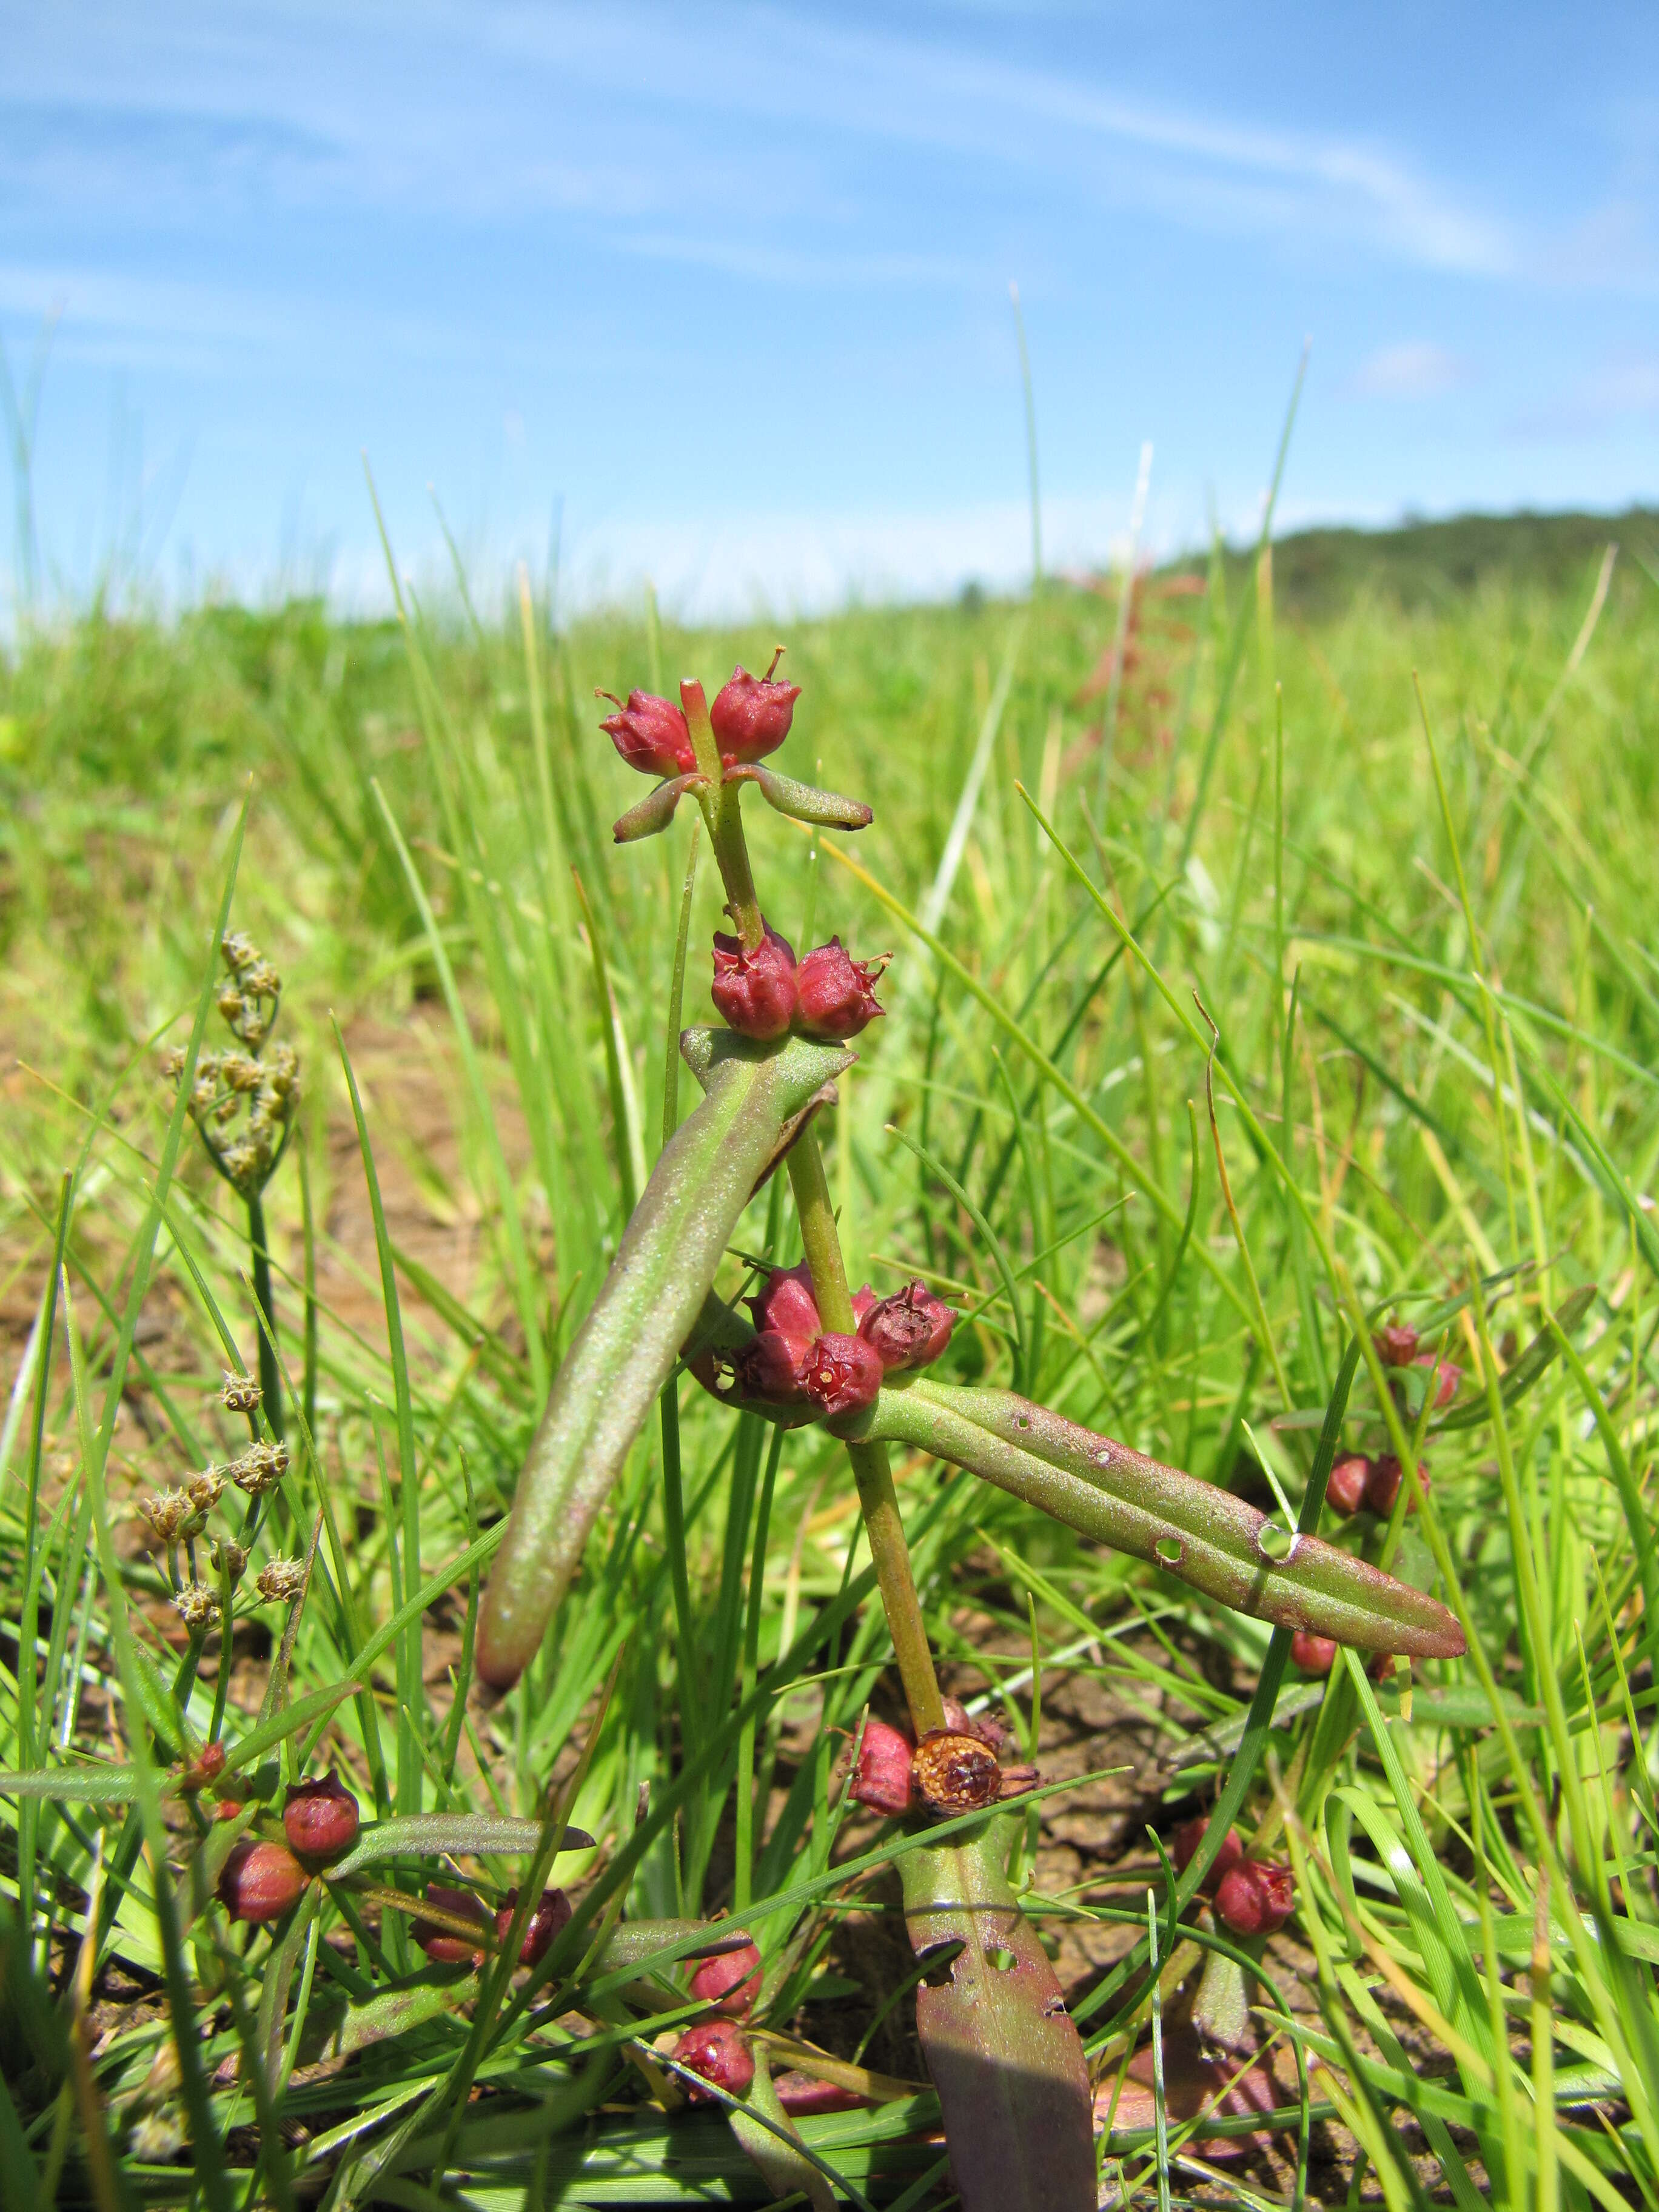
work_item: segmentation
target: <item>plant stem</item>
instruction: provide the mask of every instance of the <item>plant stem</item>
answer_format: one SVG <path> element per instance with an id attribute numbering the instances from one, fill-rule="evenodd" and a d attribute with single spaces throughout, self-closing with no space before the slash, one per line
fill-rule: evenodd
<path id="1" fill-rule="evenodd" d="M 885 1444 L 848 1441 L 846 1447 L 854 1475 L 869 1544 L 914 1729 L 918 1736 L 944 1726 L 943 1705 L 910 1564 Z M 788 1154 L 787 1163 L 819 1313 L 830 1331 L 850 1334 L 855 1326 L 839 1239 L 816 1133 L 809 1125 Z"/>
<path id="2" fill-rule="evenodd" d="M 702 687 L 695 678 L 682 679 L 680 693 L 698 769 L 705 782 L 696 795 L 727 895 L 727 910 L 733 919 L 743 950 L 752 952 L 762 945 L 764 931 L 741 824 L 739 785 L 722 782 L 723 769 Z"/>
<path id="3" fill-rule="evenodd" d="M 284 1432 L 281 1378 L 275 1352 L 276 1330 L 266 1228 L 260 1193 L 250 1192 L 246 1200 L 254 1297 L 264 1326 L 256 1325 L 262 1405 L 273 1438 L 282 1442 Z"/>

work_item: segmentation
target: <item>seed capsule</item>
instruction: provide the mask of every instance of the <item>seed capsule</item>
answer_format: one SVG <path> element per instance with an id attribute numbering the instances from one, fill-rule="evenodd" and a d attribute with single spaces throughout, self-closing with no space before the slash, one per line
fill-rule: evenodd
<path id="1" fill-rule="evenodd" d="M 310 1878 L 287 1846 L 272 1841 L 244 1838 L 233 1848 L 220 1876 L 216 1893 L 234 1920 L 261 1924 L 283 1915 L 298 1901 Z"/>
<path id="2" fill-rule="evenodd" d="M 1419 1332 L 1410 1322 L 1394 1321 L 1376 1332 L 1373 1340 L 1380 1360 L 1388 1367 L 1403 1367 L 1411 1364 L 1416 1359 L 1419 1341 Z"/>
<path id="3" fill-rule="evenodd" d="M 619 756 L 628 765 L 643 774 L 668 776 L 692 772 L 696 764 L 689 728 L 683 711 L 668 701 L 635 689 L 624 704 L 608 693 L 597 691 L 596 696 L 611 700 L 617 710 L 601 722 L 600 727 L 611 737 Z"/>
<path id="4" fill-rule="evenodd" d="M 1170 1859 L 1177 1873 L 1183 1872 L 1194 1856 L 1208 1826 L 1207 1815 L 1198 1814 L 1177 1828 L 1167 1841 Z M 1243 1843 L 1236 1829 L 1229 1827 L 1216 1856 L 1199 1887 L 1203 1893 L 1213 1895 L 1224 1877 L 1244 1858 Z"/>
<path id="5" fill-rule="evenodd" d="M 545 1888 L 526 1923 L 519 1954 L 520 1964 L 534 1966 L 545 1956 L 556 1937 L 572 1918 L 574 1907 L 563 1888 Z M 520 1897 L 516 1888 L 508 1891 L 502 1906 L 497 1911 L 495 1922 L 497 1945 L 506 1944 Z"/>
<path id="6" fill-rule="evenodd" d="M 750 763 L 766 757 L 782 744 L 791 727 L 793 706 L 801 693 L 799 686 L 755 677 L 738 664 L 732 676 L 717 694 L 709 709 L 710 720 L 724 763 Z"/>
<path id="7" fill-rule="evenodd" d="M 914 1747 L 908 1735 L 872 1716 L 866 1721 L 848 1796 L 886 1817 L 899 1817 L 911 1811 L 915 1802 L 912 1769 Z"/>
<path id="8" fill-rule="evenodd" d="M 809 1264 L 804 1260 L 791 1269 L 773 1269 L 758 1291 L 748 1301 L 757 1329 L 805 1337 L 809 1341 L 821 1332 L 822 1322 L 812 1286 Z"/>
<path id="9" fill-rule="evenodd" d="M 717 932 L 714 937 L 711 996 L 716 1007 L 733 1030 L 762 1042 L 782 1036 L 790 1028 L 797 1007 L 797 972 L 793 946 L 769 925 L 765 925 L 762 945 L 746 951 L 738 936 Z"/>
<path id="10" fill-rule="evenodd" d="M 424 1901 L 454 1917 L 475 1923 L 478 1934 L 474 1940 L 441 1923 L 418 1917 L 412 1923 L 410 1933 L 417 1946 L 434 1962 L 447 1964 L 479 1963 L 482 1960 L 491 1923 L 480 1900 L 473 1893 L 448 1887 L 428 1886 Z"/>
<path id="11" fill-rule="evenodd" d="M 762 1968 L 761 1954 L 751 1941 L 738 1949 L 702 1961 L 689 1984 L 691 1996 L 714 2006 L 720 2013 L 738 2019 L 749 2012 L 760 1991 Z"/>
<path id="12" fill-rule="evenodd" d="M 1293 1877 L 1288 1867 L 1246 1859 L 1231 1868 L 1215 1892 L 1216 1915 L 1232 1933 L 1244 1938 L 1272 1934 L 1283 1926 L 1294 1911 L 1295 1894 Z"/>
<path id="13" fill-rule="evenodd" d="M 356 1839 L 361 1824 L 359 1802 L 331 1771 L 324 1778 L 300 1782 L 288 1789 L 283 1817 L 284 1833 L 295 1854 L 315 1868 L 326 1865 L 346 1855 Z"/>
<path id="14" fill-rule="evenodd" d="M 807 1338 L 765 1329 L 737 1355 L 733 1364 L 742 1397 L 777 1405 L 805 1402 L 809 1396 L 804 1376 L 813 1343 Z"/>
<path id="15" fill-rule="evenodd" d="M 1292 1637 L 1290 1656 L 1293 1664 L 1304 1673 L 1327 1676 L 1331 1671 L 1340 1647 L 1335 1640 L 1299 1629 Z"/>
<path id="16" fill-rule="evenodd" d="M 1327 1486 L 1327 1503 L 1339 1514 L 1346 1516 L 1357 1511 L 1364 1502 L 1367 1481 L 1371 1470 L 1372 1462 L 1364 1455 L 1349 1455 L 1337 1461 L 1332 1467 Z"/>
<path id="17" fill-rule="evenodd" d="M 1385 1455 L 1372 1463 L 1366 1480 L 1364 1503 L 1368 1510 L 1380 1519 L 1391 1515 L 1403 1480 L 1403 1470 L 1398 1457 Z M 1425 1491 L 1430 1486 L 1426 1462 L 1420 1458 L 1417 1464 L 1418 1480 Z M 1407 1513 L 1416 1511 L 1416 1498 L 1413 1494 L 1408 1500 Z"/>
<path id="18" fill-rule="evenodd" d="M 883 1370 L 878 1355 L 860 1336 L 829 1332 L 820 1335 L 810 1347 L 802 1375 L 807 1396 L 826 1419 L 844 1416 L 858 1412 L 873 1403 L 880 1389 Z"/>
<path id="19" fill-rule="evenodd" d="M 890 1371 L 920 1369 L 932 1364 L 946 1349 L 957 1315 L 921 1280 L 914 1280 L 896 1295 L 872 1304 L 859 1322 L 859 1334 L 876 1350 L 884 1370 Z"/>
<path id="20" fill-rule="evenodd" d="M 1001 1791 L 1002 1772 L 995 1755 L 976 1737 L 938 1729 L 925 1735 L 912 1760 L 912 1773 L 916 1791 L 927 1810 L 945 1818 L 977 1810 L 997 1801 Z"/>
<path id="21" fill-rule="evenodd" d="M 690 2028 L 677 2042 L 672 2055 L 679 2063 L 709 2082 L 733 2095 L 742 2095 L 755 2077 L 755 2062 L 747 2040 L 734 2021 L 717 2018 Z M 690 2103 L 714 2102 L 707 2091 L 686 2085 Z"/>
<path id="22" fill-rule="evenodd" d="M 851 959 L 837 937 L 805 954 L 797 970 L 797 1025 L 808 1035 L 823 1039 L 841 1040 L 854 1036 L 884 1012 L 871 988 L 881 973 L 885 961 L 866 964 Z"/>

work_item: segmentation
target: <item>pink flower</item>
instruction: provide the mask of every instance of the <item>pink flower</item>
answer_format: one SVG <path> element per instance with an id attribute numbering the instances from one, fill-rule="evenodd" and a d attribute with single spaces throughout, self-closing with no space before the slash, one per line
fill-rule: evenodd
<path id="1" fill-rule="evenodd" d="M 849 1797 L 888 1817 L 898 1817 L 911 1810 L 915 1802 L 912 1769 L 914 1747 L 908 1735 L 872 1716 L 866 1722 L 848 1791 Z"/>
<path id="2" fill-rule="evenodd" d="M 614 695 L 599 691 L 596 696 L 611 699 L 617 710 L 600 723 L 625 763 L 641 773 L 667 777 L 692 772 L 696 765 L 688 726 L 683 711 L 668 701 L 637 690 L 631 691 L 625 704 L 615 700 Z"/>
<path id="3" fill-rule="evenodd" d="M 739 665 L 715 697 L 710 710 L 710 721 L 726 764 L 756 762 L 775 750 L 787 735 L 800 687 L 752 676 Z"/>
<path id="4" fill-rule="evenodd" d="M 1380 1360 L 1386 1367 L 1403 1367 L 1413 1364 L 1418 1354 L 1419 1332 L 1410 1322 L 1395 1321 L 1387 1324 L 1375 1334 L 1374 1343 Z"/>
<path id="5" fill-rule="evenodd" d="M 672 2054 L 675 2059 L 706 2081 L 733 2095 L 742 2095 L 754 2078 L 755 2063 L 748 2042 L 736 2023 L 729 2019 L 717 2018 L 690 2028 L 680 2037 Z M 714 2101 L 707 2092 L 690 2087 L 689 2099 L 693 2104 Z"/>
<path id="6" fill-rule="evenodd" d="M 861 1337 L 830 1332 L 821 1334 L 810 1347 L 803 1374 L 806 1395 L 823 1416 L 832 1418 L 854 1413 L 873 1403 L 881 1386 L 883 1370 L 879 1356 Z"/>
<path id="7" fill-rule="evenodd" d="M 885 963 L 861 963 L 849 957 L 837 937 L 809 952 L 800 962 L 797 974 L 798 1025 L 809 1036 L 837 1041 L 854 1036 L 884 1012 L 871 988 Z"/>
<path id="8" fill-rule="evenodd" d="M 797 1006 L 797 969 L 792 946 L 767 924 L 761 945 L 753 951 L 746 951 L 737 936 L 717 932 L 714 938 L 712 998 L 716 1007 L 733 1030 L 755 1039 L 767 1041 L 783 1036 L 790 1027 Z"/>
<path id="9" fill-rule="evenodd" d="M 779 1406 L 805 1402 L 809 1396 L 804 1375 L 814 1340 L 779 1330 L 763 1329 L 736 1358 L 733 1364 L 742 1397 Z"/>
<path id="10" fill-rule="evenodd" d="M 949 1342 L 957 1315 L 918 1279 L 897 1294 L 872 1305 L 859 1321 L 859 1334 L 876 1350 L 884 1370 L 899 1370 L 925 1367 L 939 1358 Z"/>
<path id="11" fill-rule="evenodd" d="M 791 1268 L 772 1270 L 757 1292 L 748 1300 L 757 1331 L 778 1331 L 811 1340 L 819 1333 L 823 1325 L 812 1286 L 809 1264 L 804 1260 Z"/>
<path id="12" fill-rule="evenodd" d="M 1293 1877 L 1288 1868 L 1245 1858 L 1230 1869 L 1214 1893 L 1217 1916 L 1233 1934 L 1246 1939 L 1275 1932 L 1292 1916 L 1295 1897 Z"/>
<path id="13" fill-rule="evenodd" d="M 762 1960 L 758 1949 L 750 1941 L 738 1949 L 702 1961 L 690 1984 L 691 1996 L 715 2006 L 720 2012 L 733 2018 L 741 2017 L 750 2009 L 760 1990 Z"/>

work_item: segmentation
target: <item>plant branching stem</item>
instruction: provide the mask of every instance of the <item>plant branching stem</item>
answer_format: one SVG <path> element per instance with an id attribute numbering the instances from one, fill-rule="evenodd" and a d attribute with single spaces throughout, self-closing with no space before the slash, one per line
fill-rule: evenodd
<path id="1" fill-rule="evenodd" d="M 705 781 L 696 794 L 727 895 L 728 907 L 744 950 L 752 952 L 762 945 L 764 931 L 741 824 L 740 785 L 722 783 L 722 765 L 702 687 L 696 679 L 682 679 L 680 691 L 698 769 Z"/>
<path id="2" fill-rule="evenodd" d="M 252 1191 L 246 1200 L 254 1297 L 264 1325 L 256 1328 L 262 1404 L 272 1437 L 280 1442 L 284 1433 L 282 1385 L 274 1348 L 275 1328 L 270 1255 L 261 1195 Z"/>

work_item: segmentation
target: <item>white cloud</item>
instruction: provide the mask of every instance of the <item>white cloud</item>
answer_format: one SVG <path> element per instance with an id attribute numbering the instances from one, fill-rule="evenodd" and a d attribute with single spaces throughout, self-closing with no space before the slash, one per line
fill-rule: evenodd
<path id="1" fill-rule="evenodd" d="M 1431 340 L 1402 341 L 1379 349 L 1361 364 L 1344 388 L 1350 397 L 1396 400 L 1420 400 L 1440 396 L 1468 380 L 1468 365 L 1460 357 Z"/>

